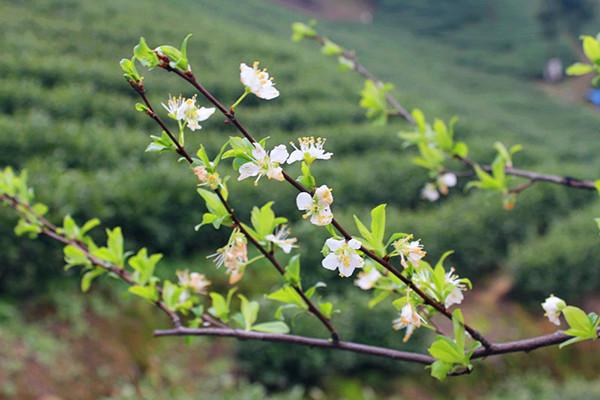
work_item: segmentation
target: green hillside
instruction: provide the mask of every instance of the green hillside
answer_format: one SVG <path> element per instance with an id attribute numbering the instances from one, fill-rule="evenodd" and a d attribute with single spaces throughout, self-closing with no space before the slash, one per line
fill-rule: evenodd
<path id="1" fill-rule="evenodd" d="M 326 136 L 328 149 L 336 154 L 330 163 L 315 166 L 314 173 L 335 189 L 337 216 L 350 227 L 353 214 L 365 215 L 376 204 L 388 202 L 390 228 L 421 236 L 433 260 L 448 249 L 456 250 L 451 263 L 477 285 L 498 272 L 515 276 L 511 299 L 522 299 L 535 307 L 551 291 L 575 302 L 600 289 L 600 248 L 593 217 L 600 215 L 596 194 L 538 185 L 522 193 L 513 212 L 504 211 L 498 197 L 455 189 L 449 198 L 434 204 L 425 203 L 418 194 L 428 175 L 411 163 L 411 152 L 404 150 L 396 132 L 406 127 L 401 121 L 379 128 L 368 123 L 358 105 L 361 83 L 353 74 L 343 73 L 311 43 L 291 43 L 290 23 L 308 18 L 265 0 L 139 1 L 17 0 L 0 2 L 0 164 L 27 169 L 39 199 L 48 204 L 55 221 L 69 212 L 80 220 L 98 216 L 106 226 L 122 225 L 130 248 L 143 245 L 167 255 L 169 268 L 190 265 L 220 279 L 205 257 L 226 239 L 208 227 L 194 232 L 204 210 L 190 172 L 167 157 L 144 153 L 150 134 L 158 133 L 152 124 L 132 109 L 136 99 L 121 75 L 118 60 L 129 55 L 141 35 L 152 45 L 178 43 L 188 32 L 193 34 L 188 51 L 196 76 L 220 98 L 232 103 L 240 94 L 239 63 L 259 60 L 274 76 L 282 96 L 272 103 L 248 99 L 237 114 L 258 137 L 270 136 L 270 143 L 285 143 L 302 135 Z M 491 160 L 494 141 L 523 144 L 525 149 L 515 160 L 518 167 L 591 179 L 600 176 L 600 114 L 589 107 L 550 97 L 533 82 L 547 57 L 548 45 L 537 27 L 534 5 L 515 0 L 503 2 L 462 0 L 450 12 L 434 1 L 381 2 L 372 24 L 321 22 L 318 28 L 356 53 L 373 72 L 396 85 L 395 93 L 407 108 L 420 107 L 430 118 L 460 116 L 457 134 L 470 144 L 474 159 Z M 15 218 L 8 210 L 0 210 L 0 296 L 21 305 L 41 296 L 64 280 L 60 248 L 44 240 L 32 242 L 12 235 Z M 367 329 L 356 321 L 369 312 L 363 309 L 366 298 L 318 267 L 324 236 L 305 224 L 295 222 L 291 228 L 308 247 L 302 261 L 309 280 L 326 280 L 344 311 L 352 309 L 354 313 L 341 323 L 350 331 Z M 275 210 L 298 222 L 293 192 L 284 186 L 265 182 L 257 189 L 249 181 L 235 186 L 231 197 L 239 214 L 247 216 L 251 206 L 276 198 Z M 240 357 L 253 379 L 281 388 L 281 375 L 264 373 L 251 365 L 293 370 L 294 352 L 278 366 L 254 356 L 261 345 L 248 345 Z M 158 105 L 170 93 L 192 95 L 189 87 L 157 70 L 144 80 L 152 101 Z M 189 136 L 191 149 L 201 142 L 215 151 L 232 132 L 217 116 L 206 122 L 202 131 Z M 398 373 L 407 369 L 349 355 L 340 361 L 339 373 L 352 375 L 371 367 Z M 390 310 L 381 309 L 380 331 L 364 339 L 402 345 L 389 329 Z M 333 360 L 311 353 L 298 378 L 319 384 L 313 365 Z M 265 268 L 250 274 L 268 289 L 278 278 Z M 564 43 L 558 43 L 558 52 L 573 57 Z"/>

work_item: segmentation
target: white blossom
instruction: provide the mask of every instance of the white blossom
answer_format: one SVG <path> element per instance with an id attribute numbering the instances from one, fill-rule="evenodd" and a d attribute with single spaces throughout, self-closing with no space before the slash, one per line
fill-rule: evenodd
<path id="1" fill-rule="evenodd" d="M 406 332 L 403 341 L 406 342 L 410 337 L 413 333 L 415 329 L 420 327 L 424 320 L 418 313 L 411 303 L 407 303 L 402 309 L 399 318 L 395 319 L 392 325 L 395 330 L 400 330 L 406 328 Z"/>
<path id="2" fill-rule="evenodd" d="M 298 161 L 307 161 L 310 165 L 315 159 L 329 160 L 333 154 L 324 150 L 325 139 L 310 137 L 303 137 L 298 140 L 299 148 L 293 143 L 290 143 L 294 149 L 287 161 L 288 165 Z"/>
<path id="3" fill-rule="evenodd" d="M 264 149 L 259 143 L 254 143 L 254 148 L 252 151 L 252 161 L 247 162 L 240 166 L 238 180 L 240 181 L 249 177 L 257 176 L 256 183 L 263 176 L 267 176 L 268 179 L 272 179 L 280 181 L 284 181 L 283 171 L 280 165 L 285 162 L 288 157 L 288 152 L 285 145 L 279 145 L 273 148 L 269 154 Z"/>
<path id="4" fill-rule="evenodd" d="M 560 320 L 559 318 L 562 311 L 566 306 L 566 303 L 561 299 L 553 295 L 551 295 L 542 303 L 542 307 L 545 311 L 545 315 L 549 320 L 550 322 L 558 326 L 560 325 Z"/>
<path id="5" fill-rule="evenodd" d="M 196 96 L 186 99 L 181 96 L 177 97 L 169 96 L 166 106 L 163 102 L 162 105 L 168 112 L 171 118 L 181 122 L 185 123 L 187 127 L 194 131 L 201 128 L 199 122 L 207 120 L 215 111 L 215 108 L 197 107 L 196 104 Z"/>
<path id="6" fill-rule="evenodd" d="M 455 174 L 450 172 L 446 172 L 438 177 L 437 181 L 438 187 L 439 192 L 443 194 L 443 195 L 447 195 L 450 187 L 454 187 L 457 183 L 457 178 Z"/>
<path id="7" fill-rule="evenodd" d="M 252 67 L 250 67 L 244 63 L 240 63 L 240 79 L 243 85 L 258 97 L 267 100 L 275 98 L 279 96 L 279 92 L 275 87 L 272 79 L 267 72 L 266 69 L 258 69 L 259 63 L 257 60 Z"/>
<path id="8" fill-rule="evenodd" d="M 427 183 L 423 188 L 421 191 L 421 197 L 431 202 L 434 202 L 438 200 L 440 196 L 438 191 L 437 190 L 435 185 L 431 183 Z"/>
<path id="9" fill-rule="evenodd" d="M 303 216 L 305 218 L 310 218 L 310 222 L 315 225 L 322 226 L 330 224 L 333 219 L 333 215 L 330 206 L 334 200 L 330 189 L 325 184 L 315 190 L 315 194 L 312 196 L 306 192 L 299 193 L 296 199 L 297 208 L 301 211 L 307 211 Z"/>
<path id="10" fill-rule="evenodd" d="M 247 241 L 244 235 L 237 230 L 233 232 L 227 245 L 219 249 L 213 254 L 207 257 L 209 258 L 213 258 L 218 268 L 224 265 L 227 271 L 226 272 L 230 275 L 229 282 L 231 284 L 235 284 L 242 278 L 247 261 L 248 263 L 247 246 Z"/>
<path id="11" fill-rule="evenodd" d="M 207 278 L 206 280 L 206 275 L 195 272 L 190 273 L 188 270 L 179 270 L 176 272 L 180 285 L 187 289 L 191 289 L 193 292 L 204 295 L 207 293 L 207 289 L 211 283 Z"/>
<path id="12" fill-rule="evenodd" d="M 450 293 L 446 296 L 445 301 L 445 307 L 447 308 L 455 304 L 461 304 L 464 298 L 463 291 L 468 290 L 465 284 L 461 282 L 459 277 L 454 274 L 454 268 L 451 268 L 449 272 L 447 273 L 445 278 L 446 282 L 454 286 Z"/>
<path id="13" fill-rule="evenodd" d="M 393 243 L 394 250 L 393 255 L 399 255 L 401 259 L 401 263 L 404 268 L 408 268 L 410 263 L 414 267 L 418 267 L 420 261 L 426 254 L 420 241 L 421 240 L 411 240 L 413 235 L 410 235 L 398 240 Z"/>
<path id="14" fill-rule="evenodd" d="M 443 174 L 439 177 L 439 182 L 444 185 L 448 187 L 454 187 L 457 183 L 457 177 L 454 173 L 448 172 Z"/>
<path id="15" fill-rule="evenodd" d="M 358 254 L 357 250 L 361 248 L 361 243 L 355 239 L 351 239 L 348 241 L 342 239 L 338 240 L 333 238 L 326 239 L 326 245 L 331 252 L 322 260 L 322 266 L 329 270 L 338 270 L 341 276 L 350 277 L 356 268 L 362 268 L 364 261 L 362 257 Z"/>
<path id="16" fill-rule="evenodd" d="M 364 270 L 359 273 L 357 278 L 354 282 L 356 286 L 363 290 L 369 290 L 373 288 L 378 280 L 382 276 L 376 268 L 372 266 L 370 270 Z"/>
<path id="17" fill-rule="evenodd" d="M 297 238 L 288 238 L 289 234 L 289 229 L 284 225 L 279 228 L 274 234 L 270 234 L 265 237 L 266 240 L 273 243 L 282 249 L 284 253 L 289 254 L 293 247 L 298 247 L 294 244 L 297 242 Z"/>

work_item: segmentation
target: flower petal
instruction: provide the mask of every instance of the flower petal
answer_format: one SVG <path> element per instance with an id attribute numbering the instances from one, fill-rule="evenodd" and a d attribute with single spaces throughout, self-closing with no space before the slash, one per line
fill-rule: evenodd
<path id="1" fill-rule="evenodd" d="M 341 247 L 345 244 L 345 240 L 341 239 L 339 240 L 332 238 L 328 238 L 325 243 L 327 246 L 331 251 L 335 251 Z"/>
<path id="2" fill-rule="evenodd" d="M 264 149 L 260 144 L 255 142 L 254 145 L 255 149 L 253 149 L 252 154 L 255 159 L 259 161 L 264 159 L 267 155 L 266 151 Z"/>
<path id="3" fill-rule="evenodd" d="M 284 163 L 287 160 L 288 156 L 288 152 L 285 145 L 277 145 L 270 153 L 270 158 L 272 162 L 280 163 Z"/>
<path id="4" fill-rule="evenodd" d="M 266 100 L 270 100 L 275 98 L 279 96 L 279 92 L 274 86 L 270 85 L 264 85 L 266 86 L 261 86 L 255 94 L 259 97 Z"/>
<path id="5" fill-rule="evenodd" d="M 345 266 L 341 264 L 340 265 L 339 267 L 340 275 L 347 277 L 350 277 L 353 273 L 355 269 L 355 267 L 351 265 Z"/>
<path id="6" fill-rule="evenodd" d="M 330 270 L 334 270 L 338 268 L 339 262 L 335 254 L 331 253 L 325 257 L 322 261 L 322 266 L 327 269 Z"/>
<path id="7" fill-rule="evenodd" d="M 291 164 L 298 161 L 302 161 L 304 158 L 304 152 L 298 149 L 297 149 L 293 151 L 288 158 L 287 161 L 288 164 Z"/>
<path id="8" fill-rule="evenodd" d="M 204 121 L 208 119 L 215 111 L 216 110 L 214 107 L 208 108 L 204 107 L 200 107 L 197 111 L 197 116 L 196 114 L 197 121 Z"/>
<path id="9" fill-rule="evenodd" d="M 362 246 L 361 242 L 355 239 L 350 239 L 348 242 L 349 247 L 356 250 L 360 249 Z"/>
<path id="10" fill-rule="evenodd" d="M 238 177 L 238 181 L 240 181 L 249 177 L 258 175 L 260 170 L 260 169 L 257 164 L 250 162 L 248 162 L 240 166 L 239 170 L 240 176 Z"/>
<path id="11" fill-rule="evenodd" d="M 296 200 L 296 204 L 298 209 L 304 211 L 304 210 L 308 210 L 312 207 L 313 201 L 313 200 L 309 193 L 304 192 L 297 194 Z"/>

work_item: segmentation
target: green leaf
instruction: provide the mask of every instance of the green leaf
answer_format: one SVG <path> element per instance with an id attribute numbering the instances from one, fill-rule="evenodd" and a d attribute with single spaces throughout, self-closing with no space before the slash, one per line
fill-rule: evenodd
<path id="1" fill-rule="evenodd" d="M 94 269 L 89 271 L 84 274 L 81 281 L 81 289 L 83 293 L 87 292 L 91 286 L 92 281 L 96 278 L 106 273 L 106 270 L 100 268 L 96 268 Z"/>
<path id="2" fill-rule="evenodd" d="M 254 207 L 251 213 L 251 222 L 258 237 L 256 238 L 259 240 L 264 240 L 265 236 L 271 234 L 278 224 L 283 223 L 288 220 L 284 218 L 277 219 L 274 213 L 271 208 L 273 202 L 269 202 L 259 209 L 258 207 Z"/>
<path id="3" fill-rule="evenodd" d="M 368 308 L 372 308 L 376 306 L 379 303 L 388 297 L 392 292 L 387 290 L 381 290 L 370 300 L 368 304 Z"/>
<path id="4" fill-rule="evenodd" d="M 452 314 L 452 318 L 454 338 L 457 348 L 461 353 L 464 353 L 465 345 L 465 336 L 464 319 L 462 313 L 460 309 L 455 309 Z"/>
<path id="5" fill-rule="evenodd" d="M 322 46 L 321 51 L 324 55 L 331 56 L 340 56 L 344 53 L 344 49 L 337 44 L 333 42 L 328 39 L 325 39 L 324 43 Z"/>
<path id="6" fill-rule="evenodd" d="M 317 35 L 316 31 L 310 26 L 300 22 L 296 22 L 291 25 L 292 31 L 292 39 L 294 42 L 298 42 L 305 38 L 309 38 L 314 37 Z"/>
<path id="7" fill-rule="evenodd" d="M 274 322 L 269 322 L 257 324 L 252 326 L 252 330 L 255 331 L 270 333 L 287 334 L 290 330 L 288 326 L 284 322 L 280 321 L 272 321 Z"/>
<path id="8" fill-rule="evenodd" d="M 453 364 L 444 362 L 439 360 L 438 360 L 431 364 L 431 376 L 441 381 L 445 380 L 448 374 L 452 369 L 453 368 Z"/>
<path id="9" fill-rule="evenodd" d="M 371 214 L 371 233 L 373 244 L 377 248 L 383 247 L 383 243 L 385 235 L 386 215 L 386 204 L 382 204 L 372 209 Z"/>
<path id="10" fill-rule="evenodd" d="M 584 35 L 582 36 L 583 44 L 583 50 L 586 56 L 590 61 L 595 62 L 600 60 L 600 44 L 597 39 L 591 36 Z"/>
<path id="11" fill-rule="evenodd" d="M 143 298 L 151 302 L 154 302 L 158 300 L 158 292 L 155 286 L 142 286 L 136 285 L 128 288 L 128 291 L 133 294 Z"/>
<path id="12" fill-rule="evenodd" d="M 134 270 L 133 278 L 136 283 L 142 286 L 146 285 L 151 279 L 154 275 L 155 266 L 162 258 L 162 254 L 154 254 L 149 257 L 148 256 L 146 248 L 141 248 L 136 255 L 129 258 L 128 263 Z"/>
<path id="13" fill-rule="evenodd" d="M 209 310 L 209 312 L 224 322 L 227 322 L 229 319 L 229 301 L 226 301 L 224 297 L 220 294 L 216 292 L 212 292 L 208 294 L 210 295 L 212 302 L 212 306 Z"/>
<path id="14" fill-rule="evenodd" d="M 164 130 L 160 137 L 152 135 L 151 134 L 152 142 L 146 147 L 145 152 L 164 152 L 174 150 L 176 148 L 174 144 L 168 135 Z"/>
<path id="15" fill-rule="evenodd" d="M 284 278 L 289 285 L 301 287 L 300 266 L 300 255 L 295 255 L 291 257 L 286 267 L 285 266 L 285 271 Z"/>
<path id="16" fill-rule="evenodd" d="M 129 81 L 134 81 L 138 82 L 143 79 L 138 72 L 135 66 L 134 59 L 127 59 L 125 58 L 120 60 L 120 66 L 123 72 L 123 76 Z"/>
<path id="17" fill-rule="evenodd" d="M 371 233 L 368 228 L 364 225 L 356 215 L 352 216 L 354 217 L 355 224 L 359 232 L 364 239 L 370 244 L 373 240 Z"/>
<path id="18" fill-rule="evenodd" d="M 468 155 L 468 147 L 466 143 L 462 142 L 456 142 L 452 151 L 454 155 L 464 158 Z"/>
<path id="19" fill-rule="evenodd" d="M 227 210 L 221 201 L 217 194 L 207 190 L 199 188 L 197 190 L 198 192 L 204 200 L 207 208 L 210 212 L 220 218 L 224 218 L 230 216 Z"/>
<path id="20" fill-rule="evenodd" d="M 572 306 L 568 306 L 561 310 L 568 324 L 572 329 L 590 333 L 594 333 L 594 327 L 588 316 L 584 311 L 577 307 Z"/>
<path id="21" fill-rule="evenodd" d="M 319 309 L 320 311 L 326 318 L 331 319 L 331 318 L 333 311 L 333 304 L 330 302 L 319 303 Z"/>
<path id="22" fill-rule="evenodd" d="M 595 68 L 591 65 L 582 63 L 575 63 L 567 68 L 566 73 L 567 75 L 574 76 L 579 76 L 587 74 L 593 71 L 594 69 Z"/>
<path id="23" fill-rule="evenodd" d="M 326 287 L 327 286 L 325 283 L 321 282 L 317 282 L 316 284 L 311 287 L 307 290 L 306 290 L 305 294 L 310 300 L 315 293 L 318 288 Z"/>
<path id="24" fill-rule="evenodd" d="M 393 85 L 388 83 L 383 85 L 377 84 L 371 80 L 366 80 L 362 91 L 361 92 L 361 99 L 359 105 L 367 110 L 366 117 L 376 125 L 384 125 L 387 121 L 388 114 L 387 101 L 385 97 L 385 94 L 393 89 Z"/>
<path id="25" fill-rule="evenodd" d="M 254 301 L 249 301 L 244 295 L 238 295 L 241 301 L 241 311 L 244 321 L 244 330 L 251 330 L 254 322 L 256 322 L 260 306 L 258 302 Z"/>
<path id="26" fill-rule="evenodd" d="M 91 262 L 88 258 L 86 254 L 82 249 L 77 246 L 72 245 L 68 245 L 63 249 L 64 254 L 64 258 L 66 263 L 65 270 L 75 266 L 82 266 L 86 267 L 91 266 Z"/>
<path id="27" fill-rule="evenodd" d="M 134 56 L 141 64 L 149 69 L 152 69 L 158 65 L 159 61 L 158 57 L 155 53 L 147 44 L 144 38 L 142 36 L 139 41 L 139 44 L 134 47 Z"/>
<path id="28" fill-rule="evenodd" d="M 80 237 L 84 236 L 90 231 L 94 228 L 100 225 L 100 221 L 97 217 L 87 221 L 80 229 Z"/>
<path id="29" fill-rule="evenodd" d="M 456 344 L 449 339 L 442 336 L 438 336 L 436 340 L 430 347 L 428 350 L 431 355 L 438 360 L 452 364 L 462 364 L 464 358 L 464 354 L 457 350 Z"/>
<path id="30" fill-rule="evenodd" d="M 281 302 L 287 304 L 292 304 L 302 309 L 308 309 L 307 305 L 299 294 L 291 286 L 285 286 L 280 289 L 266 296 L 269 299 Z"/>

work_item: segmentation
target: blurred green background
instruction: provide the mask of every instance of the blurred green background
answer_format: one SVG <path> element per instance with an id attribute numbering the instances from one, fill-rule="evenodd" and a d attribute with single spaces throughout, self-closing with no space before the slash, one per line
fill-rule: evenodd
<path id="1" fill-rule="evenodd" d="M 27 168 L 39 199 L 49 205 L 55 222 L 68 212 L 80 220 L 98 216 L 106 226 L 122 225 L 129 250 L 143 245 L 168 257 L 161 267 L 166 275 L 185 267 L 208 274 L 219 289 L 226 286 L 223 275 L 204 258 L 227 239 L 223 232 L 193 230 L 204 210 L 192 175 L 170 157 L 143 153 L 155 126 L 132 109 L 136 99 L 121 75 L 117 60 L 129 55 L 142 34 L 152 46 L 178 43 L 188 33 L 193 33 L 188 54 L 197 77 L 227 103 L 240 95 L 239 63 L 259 60 L 274 75 L 282 97 L 266 103 L 249 97 L 237 114 L 257 136 L 271 136 L 271 143 L 283 143 L 305 135 L 324 136 L 335 158 L 314 168 L 315 175 L 335 188 L 337 216 L 350 227 L 353 212 L 364 217 L 375 204 L 387 202 L 390 228 L 422 237 L 432 261 L 448 248 L 456 251 L 450 262 L 479 289 L 466 296 L 466 317 L 494 340 L 508 340 L 551 331 L 538 305 L 549 292 L 598 312 L 600 280 L 600 245 L 593 217 L 600 216 L 596 194 L 540 184 L 520 195 L 515 210 L 503 211 L 499 197 L 455 189 L 447 199 L 431 205 L 418 198 L 427 174 L 413 165 L 396 132 L 407 127 L 397 120 L 385 127 L 370 126 L 358 105 L 361 82 L 353 73 L 343 73 L 311 43 L 291 43 L 290 23 L 319 18 L 319 29 L 357 54 L 374 73 L 396 85 L 395 95 L 409 108 L 420 107 L 429 117 L 460 117 L 456 135 L 468 142 L 474 159 L 490 160 L 494 140 L 526 147 L 515 159 L 519 167 L 592 179 L 600 176 L 600 113 L 582 100 L 590 82 L 586 78 L 549 83 L 542 80 L 543 67 L 550 57 L 560 57 L 565 65 L 578 59 L 578 34 L 597 34 L 600 10 L 595 1 L 571 0 L 464 0 L 446 1 L 424 0 L 201 0 L 142 1 L 4 0 L 0 2 L 0 165 Z M 438 384 L 421 368 L 358 355 L 227 340 L 152 339 L 152 329 L 167 324 L 151 307 L 127 295 L 120 285 L 108 280 L 96 285 L 89 296 L 79 293 L 76 273 L 62 271 L 62 252 L 55 242 L 17 238 L 11 233 L 16 219 L 8 209 L 0 212 L 0 398 L 13 399 L 340 399 L 567 399 L 600 398 L 598 344 L 585 344 L 564 350 L 546 349 L 527 355 L 513 355 L 477 363 L 475 373 Z M 308 282 L 327 281 L 327 295 L 342 312 L 333 319 L 346 339 L 422 351 L 430 337 L 421 331 L 406 345 L 390 326 L 395 313 L 389 303 L 367 310 L 368 296 L 318 266 L 324 236 L 299 220 L 290 188 L 265 181 L 257 188 L 247 181 L 232 188 L 236 210 L 246 217 L 252 205 L 275 199 L 275 212 L 291 217 L 293 231 L 303 244 L 303 271 Z M 162 71 L 144 75 L 150 98 L 157 104 L 170 94 L 192 95 L 191 89 Z M 214 152 L 232 131 L 216 116 L 189 137 L 191 149 L 202 142 Z M 259 299 L 278 284 L 278 275 L 261 265 L 251 268 L 241 288 Z M 293 321 L 294 330 L 315 336 L 324 333 L 308 316 Z"/>

